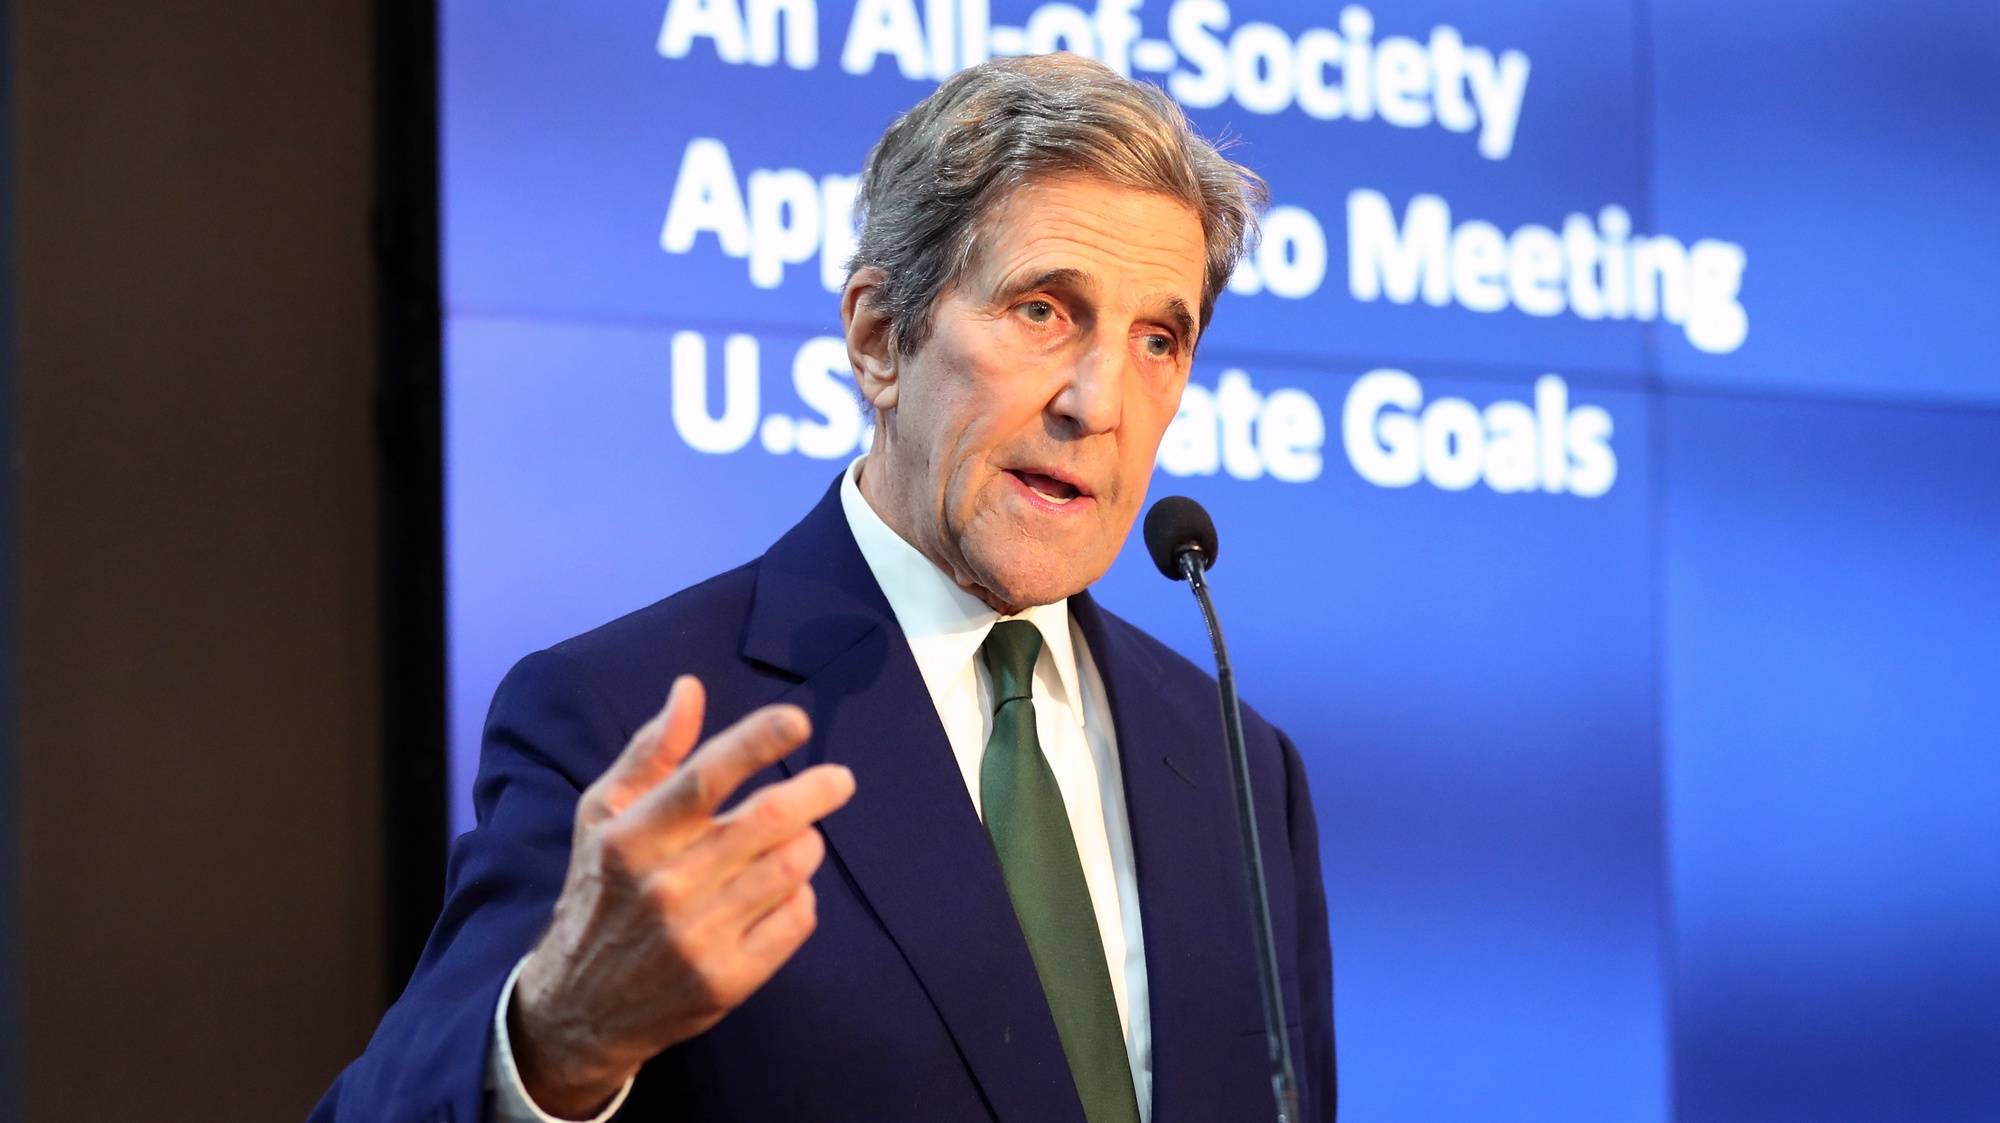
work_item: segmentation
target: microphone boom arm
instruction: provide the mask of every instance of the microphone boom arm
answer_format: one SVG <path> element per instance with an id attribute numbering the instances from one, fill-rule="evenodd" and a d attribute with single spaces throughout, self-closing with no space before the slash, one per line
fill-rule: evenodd
<path id="1" fill-rule="evenodd" d="M 1276 965 L 1275 944 L 1259 837 L 1254 812 L 1240 706 L 1222 632 L 1209 592 L 1202 549 L 1190 545 L 1174 555 L 1183 578 L 1188 581 L 1202 613 L 1215 657 L 1226 743 L 1231 761 L 1235 801 L 1257 950 L 1257 961 L 1273 1092 L 1279 1123 L 1299 1123 L 1298 1093 L 1289 1040 L 1282 1021 L 1282 998 Z"/>

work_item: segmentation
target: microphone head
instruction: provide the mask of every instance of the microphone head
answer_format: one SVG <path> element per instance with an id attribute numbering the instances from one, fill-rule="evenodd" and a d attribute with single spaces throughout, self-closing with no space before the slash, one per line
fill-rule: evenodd
<path id="1" fill-rule="evenodd" d="M 1149 510 L 1143 523 L 1143 534 L 1150 555 L 1161 572 L 1170 579 L 1183 579 L 1177 556 L 1185 550 L 1195 549 L 1200 552 L 1204 568 L 1212 567 L 1216 562 L 1218 548 L 1217 533 L 1210 517 L 1198 502 L 1183 496 L 1169 496 L 1159 500 Z"/>

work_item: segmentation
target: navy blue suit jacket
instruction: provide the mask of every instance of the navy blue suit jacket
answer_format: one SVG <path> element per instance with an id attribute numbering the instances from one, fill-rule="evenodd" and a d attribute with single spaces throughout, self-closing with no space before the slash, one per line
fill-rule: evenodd
<path id="1" fill-rule="evenodd" d="M 475 788 L 477 826 L 453 845 L 446 905 L 418 967 L 363 1054 L 337 1080 L 314 1112 L 315 1123 L 478 1122 L 497 998 L 508 970 L 540 937 L 564 879 L 576 800 L 661 703 L 676 674 L 699 675 L 709 694 L 705 736 L 761 704 L 790 700 L 812 715 L 813 739 L 744 790 L 825 760 L 846 763 L 858 779 L 855 798 L 823 823 L 830 855 L 815 878 L 818 930 L 761 990 L 706 1033 L 666 1051 L 644 1066 L 619 1120 L 1002 1121 L 1009 1123 L 1084 1123 L 1063 1052 L 993 854 L 910 650 L 847 527 L 835 489 L 760 559 L 518 663 L 495 693 Z M 1081 594 L 1069 603 L 1107 686 L 1122 764 L 1143 921 L 1153 1048 L 1153 1123 L 1227 1123 L 1272 1118 L 1261 1013 L 1216 689 L 1209 675 Z M 1298 754 L 1274 726 L 1244 713 L 1289 1027 L 1308 1121 L 1332 1120 L 1335 1098 L 1330 955 L 1315 823 Z"/>

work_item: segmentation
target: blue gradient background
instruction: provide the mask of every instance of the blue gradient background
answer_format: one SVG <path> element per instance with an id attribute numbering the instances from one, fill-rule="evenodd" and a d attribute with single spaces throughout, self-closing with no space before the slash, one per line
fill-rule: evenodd
<path id="1" fill-rule="evenodd" d="M 1250 701 L 1292 733 L 1305 754 L 1319 811 L 1335 948 L 1344 1119 L 1355 1122 L 2000 1120 L 2000 442 L 2000 7 L 1962 3 L 1467 3 L 1373 5 L 1377 37 L 1457 26 L 1468 43 L 1526 51 L 1534 63 L 1513 155 L 1487 161 L 1466 135 L 1213 108 L 1192 114 L 1204 132 L 1240 135 L 1238 155 L 1326 225 L 1329 277 L 1308 300 L 1224 295 L 1193 380 L 1210 388 L 1226 368 L 1312 395 L 1328 421 L 1324 474 L 1307 484 L 1160 476 L 1154 493 L 1190 493 L 1215 512 L 1226 539 L 1216 587 Z M 799 413 L 788 364 L 799 342 L 838 329 L 813 261 L 763 291 L 706 236 L 686 255 L 661 253 L 658 232 L 688 138 L 723 137 L 737 166 L 852 173 L 884 123 L 932 88 L 883 66 L 864 78 L 837 70 L 848 7 L 822 3 L 820 69 L 725 67 L 704 46 L 676 61 L 653 50 L 666 3 L 445 2 L 441 4 L 448 564 L 454 823 L 462 829 L 486 700 L 513 659 L 754 556 L 820 494 L 843 459 L 691 451 L 670 423 L 670 338 L 690 330 L 707 340 L 713 393 L 724 333 L 759 339 L 765 411 Z M 1733 354 L 1698 353 L 1676 327 L 1357 302 L 1347 295 L 1344 199 L 1351 189 L 1434 193 L 1503 229 L 1624 205 L 1638 230 L 1744 244 L 1750 336 Z M 1602 498 L 1370 486 L 1341 452 L 1340 402 L 1358 375 L 1385 364 L 1415 374 L 1429 397 L 1526 400 L 1545 371 L 1612 416 L 1619 479 Z M 1102 600 L 1200 661 L 1208 657 L 1186 590 L 1161 581 L 1133 544 L 1098 588 Z M 1240 3 L 1231 14 L 1297 29 L 1334 20 L 1337 6 Z M 1152 2 L 1138 16 L 1154 36 L 1165 17 Z"/>

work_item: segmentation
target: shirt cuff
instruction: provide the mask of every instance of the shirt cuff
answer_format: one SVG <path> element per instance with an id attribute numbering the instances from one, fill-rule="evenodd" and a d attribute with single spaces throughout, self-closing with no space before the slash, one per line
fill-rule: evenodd
<path id="1" fill-rule="evenodd" d="M 487 1069 L 487 1088 L 493 1094 L 489 1102 L 488 1123 L 607 1123 L 624 1103 L 632 1088 L 636 1077 L 630 1077 L 601 1112 L 587 1120 L 567 1120 L 546 1113 L 533 1102 L 523 1084 L 514 1059 L 508 1027 L 508 1012 L 513 990 L 526 959 L 525 955 L 511 970 L 500 993 Z"/>

